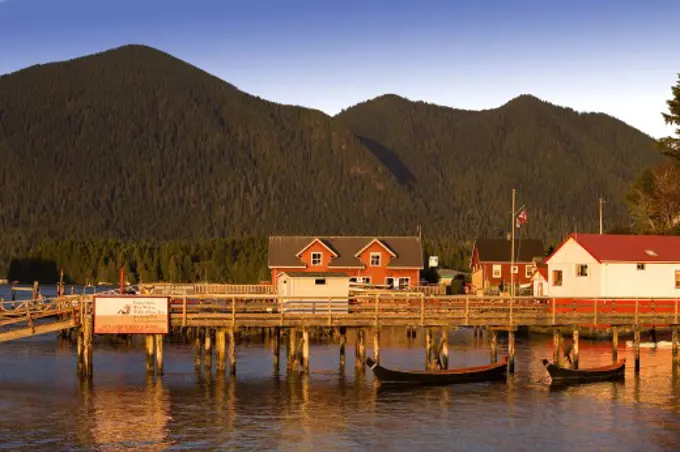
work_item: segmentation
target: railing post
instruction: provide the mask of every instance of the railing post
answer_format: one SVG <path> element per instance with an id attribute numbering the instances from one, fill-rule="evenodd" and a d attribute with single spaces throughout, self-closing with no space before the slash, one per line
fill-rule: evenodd
<path id="1" fill-rule="evenodd" d="M 554 298 L 552 298 L 552 325 L 554 326 L 556 323 L 556 299 Z"/>
<path id="2" fill-rule="evenodd" d="M 329 317 L 328 321 L 328 325 L 331 326 L 332 326 L 332 300 L 330 296 L 328 299 L 328 317 Z"/>
<path id="3" fill-rule="evenodd" d="M 470 297 L 466 296 L 465 303 L 465 324 L 468 325 L 469 323 L 469 298 Z"/>
<path id="4" fill-rule="evenodd" d="M 634 312 L 635 318 L 635 325 L 637 326 L 639 322 L 638 315 L 639 315 L 638 310 L 639 312 L 639 301 L 637 297 L 635 300 L 635 314 Z"/>
<path id="5" fill-rule="evenodd" d="M 186 327 L 187 325 L 187 298 L 186 294 L 183 298 L 183 326 Z"/>
<path id="6" fill-rule="evenodd" d="M 510 299 L 509 316 L 509 323 L 512 327 L 513 323 L 513 313 L 514 301 L 514 297 L 513 295 Z"/>
<path id="7" fill-rule="evenodd" d="M 375 296 L 375 325 L 377 328 L 379 321 L 379 296 L 377 293 Z"/>
<path id="8" fill-rule="evenodd" d="M 421 301 L 421 326 L 425 325 L 424 324 L 425 310 L 425 295 L 421 293 L 421 297 L 420 295 Z"/>
<path id="9" fill-rule="evenodd" d="M 594 325 L 597 325 L 598 323 L 598 301 L 596 298 L 594 301 Z"/>
<path id="10" fill-rule="evenodd" d="M 232 328 L 235 327 L 236 323 L 236 298 L 234 295 L 232 298 Z"/>
<path id="11" fill-rule="evenodd" d="M 676 298 L 675 301 L 675 318 L 674 322 L 677 326 L 678 322 L 679 324 L 678 319 L 678 298 Z"/>

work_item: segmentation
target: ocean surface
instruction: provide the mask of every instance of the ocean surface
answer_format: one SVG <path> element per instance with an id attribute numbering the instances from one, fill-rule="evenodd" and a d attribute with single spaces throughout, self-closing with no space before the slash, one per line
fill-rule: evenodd
<path id="1" fill-rule="evenodd" d="M 552 357 L 551 337 L 536 335 L 517 338 L 516 373 L 505 383 L 483 383 L 455 386 L 395 390 L 375 387 L 369 368 L 364 373 L 354 370 L 354 333 L 348 332 L 347 360 L 344 372 L 339 369 L 339 345 L 328 340 L 311 343 L 309 376 L 286 372 L 285 347 L 281 347 L 280 372 L 273 369 L 271 345 L 265 338 L 242 336 L 237 347 L 237 377 L 194 369 L 194 344 L 168 339 L 164 347 L 165 374 L 160 378 L 146 376 L 143 342 L 124 344 L 97 337 L 94 352 L 94 378 L 88 382 L 76 377 L 76 344 L 48 335 L 0 344 L 0 450 L 280 450 L 284 451 L 369 450 L 419 451 L 436 450 L 551 450 L 634 450 L 680 450 L 680 380 L 677 369 L 673 370 L 670 350 L 642 349 L 642 374 L 634 375 L 632 350 L 624 348 L 625 338 L 621 338 L 620 356 L 629 359 L 625 382 L 604 382 L 552 390 L 540 359 Z M 424 335 L 421 329 L 414 340 L 410 340 L 403 329 L 383 329 L 381 337 L 381 363 L 389 368 L 424 369 Z M 450 367 L 481 365 L 489 362 L 489 338 L 475 339 L 471 329 L 449 331 Z M 580 340 L 580 365 L 586 367 L 611 363 L 610 342 Z M 367 356 L 372 356 L 372 334 L 367 334 Z M 500 337 L 501 355 L 508 349 L 504 337 Z"/>

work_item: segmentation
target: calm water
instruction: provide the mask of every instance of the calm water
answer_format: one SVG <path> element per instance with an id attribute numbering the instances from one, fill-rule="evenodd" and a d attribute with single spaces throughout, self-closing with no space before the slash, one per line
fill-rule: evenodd
<path id="1" fill-rule="evenodd" d="M 192 344 L 165 343 L 165 374 L 162 379 L 146 378 L 142 343 L 130 347 L 111 345 L 99 338 L 94 353 L 94 380 L 90 383 L 81 383 L 76 376 L 75 346 L 49 335 L 0 345 L 0 450 L 155 450 L 196 448 L 207 449 L 286 450 L 402 450 L 412 452 L 424 450 L 680 450 L 680 381 L 672 369 L 670 350 L 642 350 L 642 374 L 636 378 L 630 366 L 625 382 L 584 385 L 557 391 L 548 389 L 546 374 L 539 360 L 552 354 L 550 338 L 538 336 L 517 339 L 517 373 L 506 383 L 399 390 L 377 390 L 372 384 L 372 374 L 355 375 L 353 337 L 350 332 L 344 376 L 338 370 L 338 344 L 316 343 L 311 346 L 311 376 L 286 375 L 285 350 L 281 349 L 281 374 L 273 372 L 269 343 L 243 338 L 238 347 L 238 371 L 235 379 L 195 371 Z M 384 365 L 397 368 L 422 368 L 424 364 L 423 333 L 410 343 L 403 330 L 383 330 L 380 356 Z M 488 363 L 488 341 L 475 341 L 469 329 L 450 333 L 452 367 Z M 580 340 L 582 367 L 610 363 L 609 343 Z M 632 364 L 632 352 L 622 348 L 620 352 Z M 367 355 L 373 342 L 369 333 Z"/>

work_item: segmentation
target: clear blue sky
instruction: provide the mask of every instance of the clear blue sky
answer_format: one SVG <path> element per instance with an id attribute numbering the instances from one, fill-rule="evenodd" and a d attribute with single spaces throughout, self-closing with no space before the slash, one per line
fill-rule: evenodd
<path id="1" fill-rule="evenodd" d="M 333 114 L 350 105 L 386 93 L 460 108 L 481 109 L 497 107 L 519 94 L 528 93 L 577 110 L 607 112 L 656 137 L 671 133 L 660 116 L 680 69 L 680 1 L 676 0 L 492 0 L 448 1 L 289 0 L 0 0 L 0 75 L 35 64 L 71 58 L 130 43 L 144 44 L 159 48 L 208 71 L 246 91 L 274 101 L 312 107 Z"/>

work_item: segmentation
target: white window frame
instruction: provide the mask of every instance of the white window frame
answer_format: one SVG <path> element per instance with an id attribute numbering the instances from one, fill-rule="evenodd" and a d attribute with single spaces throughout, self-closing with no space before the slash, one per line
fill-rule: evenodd
<path id="1" fill-rule="evenodd" d="M 493 278 L 501 278 L 502 276 L 502 266 L 497 264 L 493 264 L 492 269 L 492 274 Z"/>
<path id="2" fill-rule="evenodd" d="M 364 284 L 371 284 L 371 278 L 370 276 L 366 276 L 362 277 L 360 276 L 358 277 L 357 278 L 357 283 Z"/>
<path id="3" fill-rule="evenodd" d="M 380 267 L 382 263 L 382 253 L 378 252 L 371 252 L 369 258 L 369 263 L 371 267 Z M 373 258 L 377 256 L 377 264 L 373 264 Z"/>
<path id="4" fill-rule="evenodd" d="M 525 268 L 525 277 L 527 278 L 531 278 L 533 274 L 534 271 L 533 266 L 529 265 L 526 265 Z"/>
<path id="5" fill-rule="evenodd" d="M 385 286 L 386 284 L 389 288 L 393 288 L 395 287 L 394 282 L 395 282 L 395 278 L 393 277 L 385 277 Z"/>
<path id="6" fill-rule="evenodd" d="M 564 278 L 564 274 L 563 270 L 553 270 L 551 276 L 552 282 L 551 280 L 551 285 L 556 287 L 560 287 L 563 286 Z M 557 272 L 558 273 L 560 274 L 560 283 L 558 284 L 556 283 L 557 279 L 555 276 Z"/>
<path id="7" fill-rule="evenodd" d="M 587 264 L 576 264 L 576 277 L 588 277 L 589 275 L 589 265 Z M 581 270 L 585 270 L 584 274 L 582 274 Z"/>
<path id="8" fill-rule="evenodd" d="M 312 252 L 311 255 L 311 266 L 318 267 L 322 266 L 323 264 L 323 253 L 319 252 Z M 318 256 L 318 263 L 315 264 L 315 257 Z"/>
<path id="9" fill-rule="evenodd" d="M 401 277 L 399 278 L 398 287 L 401 288 L 410 287 L 411 278 L 409 277 Z"/>
<path id="10" fill-rule="evenodd" d="M 517 265 L 513 265 L 511 268 L 512 275 L 513 274 L 519 274 L 519 266 Z"/>

